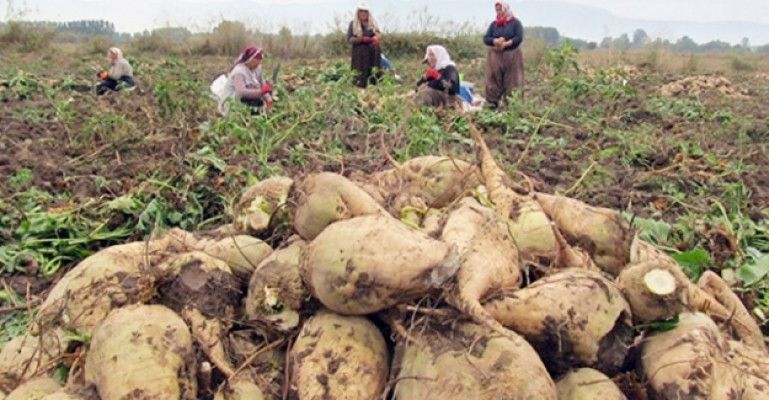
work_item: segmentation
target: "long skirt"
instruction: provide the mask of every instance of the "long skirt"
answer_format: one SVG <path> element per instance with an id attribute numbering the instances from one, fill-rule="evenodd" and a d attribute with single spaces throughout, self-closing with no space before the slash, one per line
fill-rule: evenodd
<path id="1" fill-rule="evenodd" d="M 380 76 L 380 71 L 373 73 L 373 68 L 381 69 L 381 52 L 379 47 L 368 44 L 360 44 L 352 46 L 352 67 L 357 73 L 354 83 L 357 87 L 365 88 L 369 84 L 375 84 Z"/>
<path id="2" fill-rule="evenodd" d="M 513 50 L 500 52 L 493 49 L 489 50 L 485 75 L 486 83 L 486 101 L 495 106 L 511 94 L 514 89 L 522 86 L 524 79 L 524 68 L 522 50 L 520 48 Z"/>
<path id="3" fill-rule="evenodd" d="M 416 102 L 418 106 L 440 107 L 449 106 L 453 106 L 457 104 L 458 100 L 457 96 L 453 96 L 443 91 L 437 90 L 426 85 L 422 85 L 418 90 L 416 96 Z"/>
<path id="4" fill-rule="evenodd" d="M 263 113 L 264 111 L 264 101 L 261 99 L 246 99 L 240 98 L 240 102 L 247 105 L 251 107 L 251 114 L 254 115 L 258 115 Z"/>

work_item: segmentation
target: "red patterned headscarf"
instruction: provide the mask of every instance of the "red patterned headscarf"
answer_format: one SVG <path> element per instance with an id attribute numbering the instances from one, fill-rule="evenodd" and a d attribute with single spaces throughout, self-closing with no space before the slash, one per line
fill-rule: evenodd
<path id="1" fill-rule="evenodd" d="M 496 1 L 494 5 L 502 5 L 504 12 L 505 16 L 501 18 L 497 18 L 495 22 L 497 26 L 502 27 L 509 23 L 514 21 L 515 17 L 509 4 L 509 3 L 502 1 Z"/>
<path id="2" fill-rule="evenodd" d="M 230 70 L 231 71 L 239 64 L 246 64 L 254 59 L 259 58 L 259 59 L 263 58 L 263 50 L 255 45 L 249 45 L 243 50 L 235 61 L 233 65 Z"/>

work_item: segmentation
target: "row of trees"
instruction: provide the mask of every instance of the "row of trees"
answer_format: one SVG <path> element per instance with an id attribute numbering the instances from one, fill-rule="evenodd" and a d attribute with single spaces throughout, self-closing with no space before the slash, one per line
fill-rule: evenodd
<path id="1" fill-rule="evenodd" d="M 86 35 L 99 35 L 110 36 L 115 34 L 115 27 L 113 23 L 105 20 L 78 20 L 80 21 L 58 22 L 39 22 L 34 23 L 40 27 L 52 29 L 58 33 L 66 32 L 70 33 Z"/>
<path id="2" fill-rule="evenodd" d="M 19 26 L 24 29 L 38 31 L 42 33 L 47 33 L 55 35 L 57 40 L 64 42 L 81 42 L 86 41 L 94 37 L 104 37 L 116 42 L 123 42 L 131 39 L 132 34 L 116 32 L 114 23 L 104 20 L 78 20 L 76 21 L 61 22 L 41 21 L 14 21 L 10 23 Z M 6 29 L 11 25 L 0 22 L 0 29 Z"/>
<path id="3" fill-rule="evenodd" d="M 549 27 L 526 27 L 527 38 L 538 38 L 553 46 L 559 45 L 566 40 L 570 40 L 576 48 L 587 49 L 604 49 L 629 50 L 651 48 L 683 53 L 735 52 L 746 52 L 769 53 L 769 44 L 761 46 L 751 46 L 749 39 L 744 37 L 739 44 L 733 45 L 723 41 L 717 40 L 699 44 L 687 35 L 675 41 L 651 37 L 642 29 L 637 29 L 632 35 L 624 34 L 617 37 L 606 37 L 599 43 L 576 39 L 572 39 L 561 36 L 557 29 Z"/>
<path id="4" fill-rule="evenodd" d="M 732 52 L 769 52 L 769 45 L 752 48 L 749 39 L 744 37 L 739 44 L 733 45 L 724 41 L 716 40 L 699 44 L 687 35 L 675 41 L 665 40 L 658 38 L 652 38 L 642 29 L 637 29 L 631 36 L 627 34 L 623 34 L 615 38 L 609 37 L 604 38 L 597 47 L 607 49 L 625 50 L 649 48 L 649 47 L 684 53 Z"/>
<path id="5" fill-rule="evenodd" d="M 559 46 L 567 40 L 571 42 L 573 47 L 579 49 L 585 49 L 592 50 L 598 48 L 598 43 L 584 40 L 565 37 L 560 35 L 559 31 L 555 28 L 549 27 L 525 27 L 525 34 L 528 39 L 538 39 L 543 41 L 551 47 Z"/>

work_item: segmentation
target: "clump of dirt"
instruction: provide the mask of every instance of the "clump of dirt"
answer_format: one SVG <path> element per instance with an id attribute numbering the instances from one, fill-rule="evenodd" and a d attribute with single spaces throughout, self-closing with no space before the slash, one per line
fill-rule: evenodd
<path id="1" fill-rule="evenodd" d="M 231 318 L 237 306 L 238 300 L 241 292 L 236 278 L 230 274 L 220 270 L 208 270 L 198 265 L 189 265 L 181 271 L 178 277 L 171 282 L 161 287 L 159 291 L 161 301 L 176 311 L 180 311 L 185 307 L 190 306 L 199 310 L 206 316 L 222 318 Z"/>
<path id="2" fill-rule="evenodd" d="M 731 98 L 748 98 L 749 94 L 746 90 L 737 88 L 731 81 L 722 76 L 700 75 L 702 76 L 692 76 L 676 81 L 668 83 L 660 88 L 660 92 L 664 97 L 699 96 L 710 92 L 717 92 L 726 97 Z"/>
<path id="3" fill-rule="evenodd" d="M 635 371 L 631 371 L 615 376 L 612 380 L 620 389 L 627 398 L 629 400 L 648 400 L 649 398 L 646 387 L 641 378 Z"/>
<path id="4" fill-rule="evenodd" d="M 733 259 L 739 251 L 739 246 L 738 241 L 734 234 L 724 227 L 722 226 L 717 226 L 709 230 L 706 234 L 708 241 L 707 247 L 711 254 L 717 266 L 724 267 L 727 261 Z"/>

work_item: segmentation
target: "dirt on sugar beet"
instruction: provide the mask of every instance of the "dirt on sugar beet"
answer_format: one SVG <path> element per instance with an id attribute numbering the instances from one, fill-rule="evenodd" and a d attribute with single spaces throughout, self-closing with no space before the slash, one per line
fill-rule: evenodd
<path id="1" fill-rule="evenodd" d="M 178 312 L 187 307 L 196 308 L 208 317 L 225 319 L 232 318 L 242 292 L 236 279 L 230 274 L 219 270 L 207 271 L 198 265 L 190 265 L 184 267 L 178 277 L 172 281 L 162 286 L 158 290 L 161 302 Z"/>

